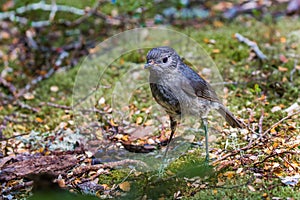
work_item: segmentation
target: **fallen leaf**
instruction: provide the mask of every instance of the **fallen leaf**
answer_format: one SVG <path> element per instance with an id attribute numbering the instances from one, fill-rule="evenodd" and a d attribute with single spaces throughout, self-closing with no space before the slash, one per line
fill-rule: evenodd
<path id="1" fill-rule="evenodd" d="M 113 119 L 111 119 L 110 122 L 112 126 L 117 126 L 119 125 L 115 123 Z"/>
<path id="2" fill-rule="evenodd" d="M 141 124 L 143 122 L 143 118 L 139 116 L 138 118 L 137 116 L 136 123 L 137 125 Z"/>
<path id="3" fill-rule="evenodd" d="M 297 174 L 293 176 L 287 176 L 283 178 L 281 178 L 281 182 L 288 186 L 292 186 L 292 187 L 297 185 L 298 184 L 300 179 L 300 175 L 298 174 Z"/>
<path id="4" fill-rule="evenodd" d="M 278 69 L 280 72 L 284 72 L 288 71 L 288 68 L 287 68 L 280 66 L 279 65 Z"/>
<path id="5" fill-rule="evenodd" d="M 281 37 L 280 40 L 281 43 L 286 43 L 286 38 L 285 37 Z"/>
<path id="6" fill-rule="evenodd" d="M 249 158 L 254 161 L 258 159 L 258 157 L 253 155 L 254 156 L 250 156 Z"/>
<path id="7" fill-rule="evenodd" d="M 250 185 L 248 185 L 249 190 L 253 192 L 255 192 L 256 191 L 254 187 Z"/>
<path id="8" fill-rule="evenodd" d="M 6 1 L 2 6 L 2 10 L 5 11 L 9 10 L 7 9 L 13 8 L 15 4 L 14 5 L 14 0 L 8 0 L 10 1 Z"/>
<path id="9" fill-rule="evenodd" d="M 35 120 L 40 123 L 44 122 L 42 121 L 44 120 L 39 117 L 35 117 L 37 118 Z"/>
<path id="10" fill-rule="evenodd" d="M 281 54 L 279 57 L 280 61 L 284 63 L 287 63 L 288 61 L 288 59 L 286 58 L 287 57 Z"/>
<path id="11" fill-rule="evenodd" d="M 33 94 L 28 92 L 23 95 L 26 100 L 31 100 L 35 98 Z"/>
<path id="12" fill-rule="evenodd" d="M 216 20 L 214 21 L 213 22 L 213 26 L 217 27 L 218 28 L 222 27 L 224 25 L 221 21 L 217 20 Z"/>
<path id="13" fill-rule="evenodd" d="M 272 113 L 279 111 L 282 109 L 280 106 L 274 106 L 271 110 Z"/>
<path id="14" fill-rule="evenodd" d="M 224 177 L 225 176 L 229 179 L 231 179 L 236 173 L 233 171 L 228 171 L 224 173 Z"/>
<path id="15" fill-rule="evenodd" d="M 240 174 L 243 170 L 243 168 L 238 168 L 236 172 L 238 174 Z"/>
<path id="16" fill-rule="evenodd" d="M 126 192 L 130 191 L 130 183 L 127 181 L 124 182 L 119 184 L 120 189 Z"/>
<path id="17" fill-rule="evenodd" d="M 220 49 L 213 49 L 212 52 L 218 54 L 216 53 L 220 53 Z"/>
<path id="18" fill-rule="evenodd" d="M 105 104 L 105 98 L 103 97 L 101 97 L 98 102 L 99 105 Z"/>
<path id="19" fill-rule="evenodd" d="M 59 90 L 58 86 L 51 86 L 50 89 L 51 92 L 57 92 Z"/>

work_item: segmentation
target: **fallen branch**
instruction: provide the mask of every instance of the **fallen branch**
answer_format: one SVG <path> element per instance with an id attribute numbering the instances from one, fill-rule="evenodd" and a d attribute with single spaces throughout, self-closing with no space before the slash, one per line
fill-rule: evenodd
<path id="1" fill-rule="evenodd" d="M 246 44 L 253 49 L 253 50 L 258 57 L 259 59 L 263 60 L 267 59 L 267 56 L 263 54 L 263 52 L 261 51 L 256 43 L 252 41 L 238 33 L 235 33 L 235 37 L 241 42 L 242 42 Z"/>

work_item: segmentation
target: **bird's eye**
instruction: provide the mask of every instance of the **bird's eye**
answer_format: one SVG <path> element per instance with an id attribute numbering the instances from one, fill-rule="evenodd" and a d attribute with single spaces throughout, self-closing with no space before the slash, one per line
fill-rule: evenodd
<path id="1" fill-rule="evenodd" d="M 166 58 L 163 58 L 162 62 L 163 60 L 163 63 L 167 63 L 168 61 L 168 57 L 164 57 Z"/>

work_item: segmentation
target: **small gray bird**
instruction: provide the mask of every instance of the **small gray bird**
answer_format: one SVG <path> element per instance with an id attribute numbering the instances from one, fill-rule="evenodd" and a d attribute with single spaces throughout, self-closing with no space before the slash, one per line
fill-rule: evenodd
<path id="1" fill-rule="evenodd" d="M 207 125 L 207 115 L 210 109 L 215 109 L 221 114 L 232 127 L 236 127 L 243 128 L 242 124 L 234 116 L 222 103 L 219 99 L 216 93 L 207 81 L 206 81 L 192 69 L 184 63 L 180 57 L 173 48 L 165 46 L 151 49 L 147 55 L 147 64 L 144 66 L 150 70 L 150 74 L 149 81 L 152 94 L 157 103 L 162 106 L 170 117 L 171 134 L 168 141 L 168 145 L 164 155 L 166 156 L 169 146 L 170 141 L 171 141 L 176 129 L 178 121 L 185 115 L 190 115 L 198 117 L 202 119 L 205 134 L 206 154 L 206 160 L 209 161 Z"/>

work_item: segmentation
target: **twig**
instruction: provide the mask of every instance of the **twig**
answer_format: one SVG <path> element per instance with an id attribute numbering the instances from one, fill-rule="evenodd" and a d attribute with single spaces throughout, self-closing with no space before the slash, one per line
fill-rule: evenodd
<path id="1" fill-rule="evenodd" d="M 241 42 L 242 42 L 246 44 L 253 49 L 253 50 L 258 57 L 262 60 L 268 59 L 267 58 L 267 56 L 263 54 L 263 52 L 261 51 L 256 43 L 252 41 L 238 33 L 235 33 L 235 37 Z"/>
<path id="2" fill-rule="evenodd" d="M 0 138 L 0 141 L 8 141 L 8 140 L 22 136 L 28 135 L 31 133 L 25 133 L 17 135 L 16 135 L 6 138 Z"/>
<path id="3" fill-rule="evenodd" d="M 25 103 L 18 100 L 16 102 L 17 105 L 24 109 L 26 109 L 30 110 L 34 112 L 38 112 L 41 110 L 39 108 L 35 108 L 31 106 L 30 107 L 27 103 L 26 105 Z"/>
<path id="4" fill-rule="evenodd" d="M 57 104 L 49 102 L 42 102 L 38 105 L 42 106 L 46 105 L 51 107 L 58 108 L 66 110 L 71 110 L 73 109 L 69 106 Z"/>
<path id="5" fill-rule="evenodd" d="M 258 124 L 259 130 L 260 139 L 262 137 L 263 127 L 262 128 L 264 116 L 264 109 L 263 111 L 262 109 L 261 114 Z"/>
<path id="6" fill-rule="evenodd" d="M 300 108 L 299 110 L 295 112 L 288 115 L 280 120 L 274 124 L 262 134 L 262 136 L 266 135 L 268 132 L 274 128 L 287 119 L 288 119 L 295 115 L 300 114 Z"/>
<path id="7" fill-rule="evenodd" d="M 293 166 L 289 161 L 284 158 L 280 158 L 285 162 L 292 168 L 293 168 L 293 170 L 298 172 L 298 169 Z M 297 152 L 298 156 L 300 152 Z"/>
<path id="8" fill-rule="evenodd" d="M 253 164 L 253 166 L 257 166 L 256 165 L 264 163 L 265 161 L 273 157 L 278 156 L 284 154 L 296 154 L 296 155 L 300 153 L 299 151 L 285 151 L 278 153 L 274 153 L 264 158 L 262 161 L 258 161 Z"/>
<path id="9" fill-rule="evenodd" d="M 213 86 L 226 85 L 239 85 L 240 83 L 239 82 L 235 82 L 231 81 L 232 82 L 222 82 L 212 83 L 209 85 Z"/>
<path id="10" fill-rule="evenodd" d="M 15 119 L 10 118 L 12 117 L 6 116 L 5 115 L 4 120 L 15 123 L 15 124 L 19 124 L 27 122 L 29 122 L 24 120 L 22 121 Z"/>
<path id="11" fill-rule="evenodd" d="M 3 78 L 0 76 L 0 84 L 1 84 L 5 87 L 9 89 L 7 90 L 9 90 L 11 94 L 15 96 L 16 91 L 16 87 L 11 83 L 7 81 Z"/>
<path id="12" fill-rule="evenodd" d="M 294 61 L 294 66 L 290 73 L 290 81 L 293 85 L 293 76 L 296 71 L 297 67 L 297 64 L 298 62 L 296 58 Z"/>
<path id="13" fill-rule="evenodd" d="M 57 5 L 55 0 L 50 1 L 52 2 L 51 12 L 50 12 L 49 16 L 49 20 L 50 22 L 54 20 L 56 13 L 58 9 L 57 10 Z"/>

